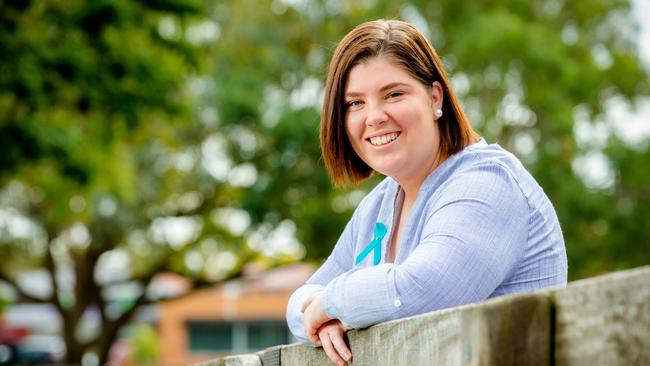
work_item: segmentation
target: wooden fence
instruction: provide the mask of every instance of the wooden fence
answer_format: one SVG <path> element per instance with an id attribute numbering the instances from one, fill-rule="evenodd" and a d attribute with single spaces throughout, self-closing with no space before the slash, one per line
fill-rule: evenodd
<path id="1" fill-rule="evenodd" d="M 354 359 L 348 365 L 577 365 L 581 366 L 618 365 L 650 365 L 650 265 L 570 283 L 567 287 L 526 294 L 506 296 L 476 304 L 449 309 L 379 324 L 366 329 L 347 333 Z M 200 364 L 206 366 L 333 365 L 321 349 L 298 344 L 276 346 L 254 354 L 231 356 Z"/>

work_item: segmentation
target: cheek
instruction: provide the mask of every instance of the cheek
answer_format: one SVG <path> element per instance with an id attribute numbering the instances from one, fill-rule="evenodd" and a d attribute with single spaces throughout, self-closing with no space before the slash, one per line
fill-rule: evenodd
<path id="1" fill-rule="evenodd" d="M 420 105 L 412 103 L 410 104 L 404 103 L 395 108 L 393 113 L 402 123 L 412 125 L 416 125 L 421 122 L 427 120 L 431 120 L 433 123 L 433 113 L 432 111 L 429 119 L 427 113 L 428 110 L 421 107 Z"/>
<path id="2" fill-rule="evenodd" d="M 401 121 L 404 126 L 418 131 L 421 133 L 431 133 L 432 130 L 436 129 L 436 124 L 433 118 L 433 113 L 430 115 L 426 113 L 426 110 L 424 111 L 413 108 L 409 109 L 403 110 L 401 114 Z"/>
<path id="3" fill-rule="evenodd" d="M 363 132 L 363 127 L 360 122 L 359 118 L 355 118 L 354 116 L 348 116 L 345 123 L 345 129 L 348 137 L 354 145 L 361 136 Z"/>
<path id="4" fill-rule="evenodd" d="M 347 139 L 355 153 L 361 157 L 363 154 L 362 142 L 360 141 L 363 131 L 360 124 L 353 121 L 346 121 L 345 127 Z"/>

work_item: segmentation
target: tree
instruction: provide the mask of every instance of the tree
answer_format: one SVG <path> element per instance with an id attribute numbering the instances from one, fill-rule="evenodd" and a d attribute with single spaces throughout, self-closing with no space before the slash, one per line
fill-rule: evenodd
<path id="1" fill-rule="evenodd" d="M 224 270 L 217 268 L 205 275 L 184 264 L 200 241 L 205 252 L 215 252 L 198 229 L 223 191 L 201 166 L 200 145 L 212 131 L 195 118 L 197 102 L 201 95 L 195 85 L 205 71 L 206 56 L 218 29 L 206 15 L 203 1 L 162 1 L 128 2 L 106 0 L 89 2 L 23 1 L 3 1 L 0 18 L 0 183 L 2 190 L 0 235 L 1 261 L 0 278 L 13 286 L 23 300 L 53 304 L 61 315 L 66 349 L 66 363 L 79 364 L 85 352 L 96 352 L 102 365 L 106 362 L 111 344 L 139 307 L 156 300 L 147 294 L 158 272 L 173 271 L 195 278 L 195 285 L 224 278 L 237 263 Z M 50 282 L 50 294 L 35 294 L 22 284 L 22 272 L 41 268 Z M 80 327 L 84 316 L 94 312 L 100 315 L 95 333 L 83 334 Z M 233 235 L 219 227 L 209 231 L 213 240 L 226 236 L 231 243 Z"/>

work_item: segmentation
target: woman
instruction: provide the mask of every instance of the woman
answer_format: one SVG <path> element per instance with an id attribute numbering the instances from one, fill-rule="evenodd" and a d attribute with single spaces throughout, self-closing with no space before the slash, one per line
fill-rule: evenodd
<path id="1" fill-rule="evenodd" d="M 437 54 L 422 34 L 406 22 L 378 20 L 362 24 L 346 35 L 336 49 L 330 64 L 325 89 L 321 123 L 321 146 L 326 166 L 335 184 L 358 183 L 376 172 L 387 176 L 358 206 L 328 259 L 310 279 L 292 295 L 287 308 L 288 325 L 297 339 L 322 346 L 330 359 L 338 365 L 350 360 L 352 355 L 344 340 L 344 332 L 351 328 L 361 328 L 384 321 L 475 302 L 506 294 L 531 291 L 567 283 L 567 264 L 563 238 L 555 211 L 544 192 L 516 158 L 497 145 L 489 145 L 474 132 L 454 94 Z"/>

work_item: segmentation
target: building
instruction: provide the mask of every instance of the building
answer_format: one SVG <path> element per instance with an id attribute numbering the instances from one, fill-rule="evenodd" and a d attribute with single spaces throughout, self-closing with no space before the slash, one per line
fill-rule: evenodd
<path id="1" fill-rule="evenodd" d="M 198 290 L 179 299 L 162 302 L 160 306 L 159 330 L 161 347 L 160 364 L 167 366 L 186 365 L 211 359 L 233 353 L 255 352 L 271 346 L 293 342 L 285 320 L 286 305 L 292 292 L 306 281 L 316 269 L 309 264 L 295 264 L 261 272 L 247 272 L 240 278 L 228 281 L 212 288 Z"/>

